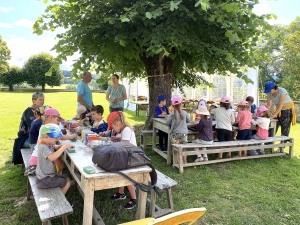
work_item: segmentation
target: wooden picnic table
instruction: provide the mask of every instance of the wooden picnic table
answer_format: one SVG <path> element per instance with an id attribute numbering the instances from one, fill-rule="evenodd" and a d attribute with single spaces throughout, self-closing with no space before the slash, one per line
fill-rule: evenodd
<path id="1" fill-rule="evenodd" d="M 83 194 L 84 201 L 83 216 L 83 220 L 82 224 L 88 225 L 92 225 L 92 221 L 93 217 L 96 224 L 103 224 L 102 220 L 99 214 L 96 210 L 94 206 L 94 192 L 100 190 L 115 188 L 123 186 L 132 185 L 130 181 L 119 175 L 115 173 L 106 172 L 99 167 L 95 166 L 92 161 L 93 151 L 79 140 L 71 143 L 75 145 L 75 153 L 69 153 L 68 151 L 64 151 L 63 155 L 63 159 L 67 167 L 80 188 Z M 134 168 L 121 171 L 134 180 L 140 183 L 148 184 L 148 178 L 151 168 L 147 166 L 142 166 Z M 146 208 L 147 193 L 139 190 L 138 203 L 138 208 L 136 214 L 136 219 L 141 219 L 145 218 Z M 96 172 L 93 174 L 88 174 L 83 171 L 83 167 L 87 166 L 91 166 L 95 168 Z M 60 140 L 60 144 L 70 143 L 70 140 Z M 109 196 L 106 201 L 110 201 Z"/>
<path id="2" fill-rule="evenodd" d="M 131 101 L 129 102 L 136 105 L 136 116 L 140 116 L 139 115 L 140 106 L 145 105 L 149 105 L 149 102 L 145 101 Z"/>

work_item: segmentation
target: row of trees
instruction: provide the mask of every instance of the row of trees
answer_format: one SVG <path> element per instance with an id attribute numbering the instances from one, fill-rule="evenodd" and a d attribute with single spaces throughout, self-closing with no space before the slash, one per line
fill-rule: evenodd
<path id="1" fill-rule="evenodd" d="M 279 85 L 287 89 L 292 99 L 296 100 L 300 100 L 300 94 L 299 90 L 300 86 L 300 23 L 300 17 L 297 17 L 290 25 L 286 26 L 275 25 L 269 30 L 269 34 L 267 38 L 266 37 L 260 46 L 259 45 L 258 53 L 260 57 L 260 62 L 259 64 L 261 81 L 260 84 L 260 89 L 263 90 L 263 86 L 265 82 L 270 80 L 275 82 Z"/>
<path id="2" fill-rule="evenodd" d="M 13 86 L 16 85 L 21 84 L 25 82 L 32 87 L 41 86 L 43 92 L 45 89 L 45 85 L 54 86 L 60 86 L 63 81 L 64 77 L 62 71 L 57 67 L 54 68 L 51 73 L 46 76 L 45 75 L 53 65 L 54 59 L 50 54 L 46 53 L 42 53 L 31 56 L 24 64 L 23 69 L 16 66 L 9 66 L 8 61 L 11 57 L 10 56 L 10 51 L 0 35 L 0 83 L 4 85 L 9 86 L 9 90 L 13 92 Z"/>

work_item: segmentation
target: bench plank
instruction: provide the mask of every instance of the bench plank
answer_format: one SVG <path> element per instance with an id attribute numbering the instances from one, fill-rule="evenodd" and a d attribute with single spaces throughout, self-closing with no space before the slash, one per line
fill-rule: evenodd
<path id="1" fill-rule="evenodd" d="M 63 217 L 63 223 L 66 224 L 68 223 L 65 216 L 74 212 L 72 207 L 65 197 L 65 196 L 61 191 L 59 187 L 55 188 L 45 189 L 41 189 L 36 187 L 36 176 L 29 175 L 28 178 L 31 189 L 38 211 L 41 221 L 44 223 L 55 218 Z M 25 166 L 29 166 L 29 162 L 31 151 L 30 149 L 21 149 L 21 152 Z"/>

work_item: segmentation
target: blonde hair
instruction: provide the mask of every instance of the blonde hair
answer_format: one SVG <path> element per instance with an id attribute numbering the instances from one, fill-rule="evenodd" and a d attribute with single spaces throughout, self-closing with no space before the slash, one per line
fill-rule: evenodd
<path id="1" fill-rule="evenodd" d="M 246 110 L 244 109 L 249 110 L 249 105 L 240 105 L 238 107 L 242 110 Z"/>
<path id="2" fill-rule="evenodd" d="M 131 130 L 135 130 L 134 129 L 128 122 L 126 122 L 125 116 L 123 112 L 119 112 L 119 116 L 115 118 L 113 122 L 111 123 L 114 124 L 117 122 L 119 122 L 126 127 L 126 126 L 130 128 Z"/>
<path id="3" fill-rule="evenodd" d="M 182 121 L 184 119 L 184 117 L 181 113 L 181 104 L 176 104 L 178 105 L 173 105 L 174 111 L 174 117 L 176 121 L 177 119 L 176 113 L 177 115 L 176 110 L 179 114 Z"/>

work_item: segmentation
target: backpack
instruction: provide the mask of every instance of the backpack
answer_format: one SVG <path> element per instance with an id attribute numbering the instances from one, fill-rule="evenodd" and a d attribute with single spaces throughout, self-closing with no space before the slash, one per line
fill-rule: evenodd
<path id="1" fill-rule="evenodd" d="M 156 192 L 158 196 L 162 196 L 161 195 L 155 186 L 157 179 L 157 175 L 155 169 L 151 164 L 151 159 L 148 158 L 143 150 L 132 144 L 128 142 L 115 142 L 109 145 L 100 146 L 95 149 L 92 159 L 93 162 L 106 171 L 117 173 L 127 179 L 131 181 L 136 187 L 137 192 L 140 189 L 146 192 L 151 191 L 152 189 Z M 140 184 L 135 181 L 123 173 L 118 170 L 122 170 L 136 167 L 146 165 L 150 167 L 152 170 L 150 173 L 151 185 Z"/>

